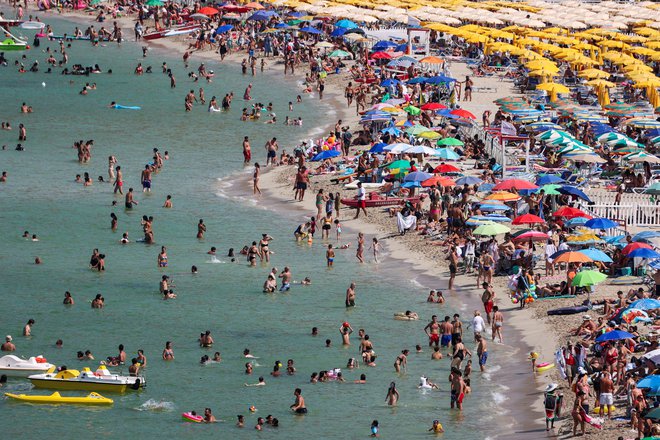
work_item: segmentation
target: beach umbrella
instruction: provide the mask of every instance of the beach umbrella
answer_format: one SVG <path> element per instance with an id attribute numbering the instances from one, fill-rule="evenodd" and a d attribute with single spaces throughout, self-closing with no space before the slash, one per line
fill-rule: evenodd
<path id="1" fill-rule="evenodd" d="M 380 131 L 383 133 L 389 134 L 393 136 L 398 136 L 401 134 L 401 130 L 393 126 L 390 126 Z"/>
<path id="2" fill-rule="evenodd" d="M 490 224 L 483 224 L 477 227 L 473 232 L 474 235 L 493 236 L 510 232 L 511 229 L 507 226 L 496 223 Z"/>
<path id="3" fill-rule="evenodd" d="M 656 259 L 660 257 L 660 253 L 657 252 L 651 249 L 644 248 L 640 248 L 632 251 L 626 255 L 630 258 Z"/>
<path id="4" fill-rule="evenodd" d="M 455 182 L 449 178 L 442 176 L 436 175 L 422 182 L 421 187 L 430 187 L 438 185 L 445 187 L 451 186 L 455 186 Z"/>
<path id="5" fill-rule="evenodd" d="M 553 184 L 546 184 L 541 187 L 541 191 L 542 189 L 546 195 L 561 195 L 561 193 L 557 191 L 559 190 L 557 189 L 561 187 L 561 185 Z"/>
<path id="6" fill-rule="evenodd" d="M 582 217 L 593 218 L 585 213 L 579 209 L 567 206 L 564 206 L 555 212 L 552 216 L 559 217 L 571 218 L 580 216 Z"/>
<path id="7" fill-rule="evenodd" d="M 440 146 L 463 146 L 464 144 L 461 140 L 451 137 L 446 137 L 448 138 L 444 138 L 437 141 L 437 145 Z"/>
<path id="8" fill-rule="evenodd" d="M 340 156 L 341 154 L 339 151 L 335 150 L 327 150 L 319 153 L 312 158 L 312 161 L 318 161 L 323 160 L 334 157 Z"/>
<path id="9" fill-rule="evenodd" d="M 480 210 L 485 211 L 508 211 L 512 209 L 512 208 L 506 205 L 499 203 L 495 201 L 486 201 L 479 206 Z"/>
<path id="10" fill-rule="evenodd" d="M 541 121 L 536 122 L 530 123 L 526 125 L 526 128 L 534 130 L 542 130 L 559 129 L 563 128 L 561 126 L 551 122 Z"/>
<path id="11" fill-rule="evenodd" d="M 563 253 L 556 258 L 552 258 L 554 263 L 589 263 L 594 261 L 587 256 L 582 253 L 574 251 L 569 251 Z"/>
<path id="12" fill-rule="evenodd" d="M 209 17 L 215 15 L 219 13 L 220 12 L 216 9 L 212 7 L 203 7 L 197 11 L 198 13 L 203 14 Z"/>
<path id="13" fill-rule="evenodd" d="M 440 110 L 447 109 L 448 107 L 442 104 L 433 102 L 431 102 L 423 105 L 421 108 L 423 110 L 435 111 Z"/>
<path id="14" fill-rule="evenodd" d="M 412 115 L 418 115 L 422 112 L 421 111 L 419 108 L 412 105 L 409 105 L 405 107 L 404 106 L 403 110 Z"/>
<path id="15" fill-rule="evenodd" d="M 409 170 L 410 168 L 410 162 L 406 160 L 398 160 L 386 165 L 385 164 L 385 168 L 392 169 L 399 169 L 405 171 Z"/>
<path id="16" fill-rule="evenodd" d="M 634 308 L 642 310 L 652 310 L 660 308 L 660 300 L 649 298 L 639 300 L 635 301 L 629 305 L 629 308 Z"/>
<path id="17" fill-rule="evenodd" d="M 459 173 L 462 171 L 454 165 L 442 163 L 433 169 L 432 173 Z"/>
<path id="18" fill-rule="evenodd" d="M 410 182 L 405 182 L 401 184 L 401 187 L 406 188 L 420 188 L 422 185 L 417 181 L 408 181 Z"/>
<path id="19" fill-rule="evenodd" d="M 639 388 L 648 388 L 655 389 L 660 387 L 660 375 L 650 375 L 643 378 L 637 382 L 636 386 Z M 648 359 L 653 362 L 657 364 L 660 360 L 660 349 L 656 349 L 642 356 L 643 358 Z M 660 412 L 654 417 L 655 418 L 660 418 Z"/>
<path id="20" fill-rule="evenodd" d="M 644 417 L 651 419 L 656 419 L 654 420 L 660 419 L 660 407 L 656 408 L 654 408 L 649 411 Z M 640 440 L 658 440 L 658 437 L 645 437 Z"/>
<path id="21" fill-rule="evenodd" d="M 215 34 L 221 34 L 229 31 L 233 29 L 235 27 L 232 25 L 223 25 L 221 26 L 220 26 L 216 29 Z"/>
<path id="22" fill-rule="evenodd" d="M 434 177 L 433 174 L 423 172 L 415 171 L 417 172 L 412 172 L 406 175 L 404 179 L 404 182 L 422 182 L 431 178 Z"/>
<path id="23" fill-rule="evenodd" d="M 416 136 L 427 131 L 429 131 L 429 128 L 424 126 L 420 124 L 416 124 L 411 126 L 405 130 L 406 133 L 413 136 Z"/>
<path id="24" fill-rule="evenodd" d="M 459 185 L 466 185 L 464 184 L 471 185 L 477 185 L 482 183 L 484 182 L 480 179 L 476 177 L 472 176 L 466 176 L 460 178 L 456 180 L 456 184 Z"/>
<path id="25" fill-rule="evenodd" d="M 341 50 L 335 50 L 329 54 L 329 57 L 334 58 L 350 58 L 351 56 L 351 54 L 345 51 Z"/>
<path id="26" fill-rule="evenodd" d="M 190 15 L 190 18 L 194 20 L 208 20 L 209 18 L 207 15 L 199 13 L 195 13 L 195 14 Z"/>
<path id="27" fill-rule="evenodd" d="M 458 160 L 460 157 L 457 153 L 452 150 L 448 148 L 441 148 L 437 150 L 437 156 L 442 159 L 447 160 Z"/>
<path id="28" fill-rule="evenodd" d="M 586 270 L 577 273 L 573 280 L 571 284 L 573 286 L 582 287 L 591 286 L 599 283 L 607 279 L 607 275 L 595 270 Z"/>
<path id="29" fill-rule="evenodd" d="M 606 163 L 607 161 L 599 156 L 595 154 L 577 154 L 575 155 L 566 155 L 565 158 L 574 162 L 600 163 Z"/>
<path id="30" fill-rule="evenodd" d="M 653 362 L 657 364 L 660 363 L 660 349 L 655 349 L 643 355 L 642 358 L 651 360 Z M 660 386 L 660 376 L 656 375 L 651 375 L 653 376 L 648 376 L 641 380 L 640 382 L 641 382 L 649 378 L 651 378 L 656 377 L 657 385 L 658 386 L 655 387 Z M 639 381 L 637 385 L 639 388 Z M 635 309 L 638 310 L 640 309 Z"/>
<path id="31" fill-rule="evenodd" d="M 440 84 L 444 84 L 457 81 L 453 78 L 442 75 L 437 76 L 425 78 L 424 82 L 428 84 L 433 84 L 437 85 Z"/>
<path id="32" fill-rule="evenodd" d="M 331 33 L 330 35 L 333 37 L 338 37 L 342 36 L 346 33 L 347 29 L 345 28 L 335 28 Z"/>
<path id="33" fill-rule="evenodd" d="M 425 139 L 433 140 L 437 139 L 442 136 L 437 132 L 433 131 L 426 131 L 417 135 L 417 137 Z"/>
<path id="34" fill-rule="evenodd" d="M 395 86 L 401 82 L 397 79 L 391 78 L 389 79 L 387 79 L 380 83 L 381 88 L 382 87 L 386 87 Z"/>
<path id="35" fill-rule="evenodd" d="M 594 248 L 587 248 L 589 249 L 584 249 L 577 251 L 582 253 L 594 261 L 604 262 L 605 263 L 609 263 L 613 262 L 610 256 L 604 252 L 598 249 Z"/>
<path id="36" fill-rule="evenodd" d="M 415 145 L 403 151 L 404 153 L 413 154 L 419 154 L 434 155 L 436 154 L 436 150 L 430 147 L 423 145 Z"/>
<path id="37" fill-rule="evenodd" d="M 149 7 L 156 6 L 161 6 L 165 4 L 160 0 L 149 0 L 144 4 L 147 6 L 151 6 Z M 206 15 L 208 14 L 203 14 Z"/>
<path id="38" fill-rule="evenodd" d="M 617 227 L 618 225 L 617 223 L 609 219 L 605 218 L 594 218 L 585 222 L 585 226 L 591 229 L 608 229 Z"/>
<path id="39" fill-rule="evenodd" d="M 568 195 L 572 195 L 582 199 L 588 202 L 591 202 L 591 199 L 581 190 L 575 187 L 571 186 L 562 186 L 556 190 L 562 194 Z"/>
<path id="40" fill-rule="evenodd" d="M 346 19 L 341 19 L 335 23 L 335 26 L 339 28 L 349 29 L 358 28 L 358 25 L 354 22 L 350 20 Z"/>
<path id="41" fill-rule="evenodd" d="M 508 179 L 496 184 L 493 188 L 493 190 L 506 190 L 515 189 L 519 190 L 524 189 L 536 189 L 539 187 L 534 184 L 528 181 L 520 179 Z"/>
<path id="42" fill-rule="evenodd" d="M 512 224 L 517 225 L 530 224 L 540 224 L 545 223 L 547 222 L 543 219 L 535 215 L 531 214 L 525 214 L 515 218 L 512 223 Z"/>
<path id="43" fill-rule="evenodd" d="M 564 224 L 569 227 L 583 226 L 591 219 L 584 217 L 575 217 L 566 221 Z"/>
<path id="44" fill-rule="evenodd" d="M 444 63 L 444 60 L 440 58 L 433 56 L 428 56 L 419 60 L 420 63 L 433 64 L 440 64 Z"/>
<path id="45" fill-rule="evenodd" d="M 385 151 L 389 151 L 394 154 L 399 154 L 405 151 L 411 147 L 413 146 L 411 144 L 403 143 L 394 143 L 386 146 L 384 148 Z"/>
<path id="46" fill-rule="evenodd" d="M 504 191 L 500 191 L 502 192 L 496 192 L 487 196 L 486 196 L 484 200 L 495 200 L 504 202 L 507 201 L 515 201 L 520 199 L 519 195 Z"/>
<path id="47" fill-rule="evenodd" d="M 384 147 L 388 145 L 384 143 L 376 143 L 378 144 L 374 144 L 368 151 L 370 153 L 382 153 L 384 150 L 385 152 Z"/>
<path id="48" fill-rule="evenodd" d="M 536 181 L 536 185 L 538 186 L 542 186 L 548 184 L 564 183 L 564 179 L 556 175 L 548 174 L 542 174 L 544 175 L 539 175 L 539 176 Z"/>
<path id="49" fill-rule="evenodd" d="M 622 250 L 622 254 L 627 255 L 636 250 L 639 249 L 643 248 L 648 249 L 653 249 L 651 248 L 653 247 L 648 244 L 640 242 L 636 242 L 626 245 Z"/>
<path id="50" fill-rule="evenodd" d="M 595 342 L 600 343 L 600 342 L 613 341 L 627 339 L 631 339 L 635 337 L 634 335 L 625 331 L 619 330 L 614 330 L 603 334 L 599 336 L 595 340 Z"/>
<path id="51" fill-rule="evenodd" d="M 632 241 L 647 240 L 655 238 L 660 237 L 660 232 L 656 231 L 643 231 L 633 236 Z"/>
<path id="52" fill-rule="evenodd" d="M 450 113 L 453 115 L 464 118 L 476 120 L 476 116 L 470 112 L 466 110 L 462 109 L 455 109 L 457 110 L 452 110 Z"/>
<path id="53" fill-rule="evenodd" d="M 653 184 L 645 189 L 644 192 L 646 194 L 656 195 L 660 195 L 660 182 L 657 182 Z"/>
<path id="54" fill-rule="evenodd" d="M 378 51 L 385 50 L 390 48 L 394 48 L 398 45 L 397 44 L 393 42 L 385 40 L 381 40 L 372 46 L 372 50 L 374 51 Z"/>
<path id="55" fill-rule="evenodd" d="M 389 53 L 380 51 L 382 52 L 376 52 L 370 55 L 370 58 L 375 59 L 391 59 L 392 57 Z"/>
<path id="56" fill-rule="evenodd" d="M 322 32 L 322 31 L 316 28 L 309 26 L 308 26 L 300 29 L 300 32 L 303 32 L 313 34 L 321 34 Z"/>
<path id="57" fill-rule="evenodd" d="M 532 241 L 543 242 L 547 241 L 550 237 L 545 233 L 538 231 L 527 231 L 522 234 L 516 236 L 513 240 L 516 241 L 528 241 L 526 242 Z"/>

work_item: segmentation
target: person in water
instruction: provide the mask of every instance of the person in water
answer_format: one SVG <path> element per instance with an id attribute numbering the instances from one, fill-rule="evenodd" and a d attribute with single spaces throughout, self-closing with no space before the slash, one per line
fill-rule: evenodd
<path id="1" fill-rule="evenodd" d="M 305 402 L 300 388 L 296 388 L 294 391 L 295 400 L 294 404 L 290 406 L 291 410 L 298 414 L 302 415 L 307 414 L 308 411 L 305 405 Z"/>

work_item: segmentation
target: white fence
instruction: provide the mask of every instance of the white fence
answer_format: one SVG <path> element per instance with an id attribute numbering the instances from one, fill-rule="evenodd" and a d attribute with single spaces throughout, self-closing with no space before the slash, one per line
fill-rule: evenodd
<path id="1" fill-rule="evenodd" d="M 585 192 L 596 205 L 613 205 L 615 202 L 617 193 L 612 191 L 595 190 L 586 190 Z M 623 193 L 621 199 L 621 205 L 652 205 L 654 202 L 651 195 L 647 194 Z"/>
<path id="2" fill-rule="evenodd" d="M 605 204 L 598 204 L 590 205 L 582 202 L 580 207 L 595 217 L 603 217 L 623 222 L 628 226 L 647 226 L 660 227 L 660 205 L 638 204 L 627 204 L 623 205 Z"/>

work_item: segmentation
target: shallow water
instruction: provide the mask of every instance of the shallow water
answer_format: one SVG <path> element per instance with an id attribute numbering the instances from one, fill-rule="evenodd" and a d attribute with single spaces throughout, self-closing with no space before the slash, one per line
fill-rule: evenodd
<path id="1" fill-rule="evenodd" d="M 454 313 L 447 307 L 426 305 L 426 284 L 396 263 L 355 265 L 354 250 L 338 251 L 334 269 L 326 270 L 323 245 L 319 239 L 311 246 L 295 243 L 291 233 L 302 217 L 296 213 L 281 215 L 251 196 L 233 197 L 243 190 L 234 184 L 242 168 L 241 139 L 249 134 L 256 160 L 265 160 L 264 141 L 273 134 L 288 151 L 320 121 L 334 122 L 331 110 L 306 97 L 291 115 L 302 115 L 307 126 L 293 127 L 240 122 L 241 95 L 248 82 L 253 82 L 255 100 L 274 103 L 278 119 L 284 120 L 288 100 L 294 100 L 298 89 L 278 76 L 241 77 L 238 67 L 206 63 L 217 74 L 212 84 L 194 84 L 205 88 L 207 100 L 233 90 L 236 96 L 230 113 L 209 113 L 199 104 L 190 115 L 184 112 L 183 97 L 192 85 L 179 59 L 154 50 L 145 61 L 137 44 L 93 48 L 84 42 L 72 42 L 69 63 L 96 64 L 115 73 L 79 77 L 15 72 L 15 67 L 0 68 L 0 120 L 13 122 L 14 131 L 0 131 L 0 143 L 9 147 L 0 153 L 0 169 L 9 171 L 9 182 L 0 186 L 0 280 L 0 334 L 12 334 L 21 356 L 44 354 L 51 362 L 73 368 L 96 365 L 75 360 L 76 351 L 90 349 L 99 359 L 116 354 L 116 345 L 123 343 L 130 359 L 140 347 L 148 358 L 146 391 L 113 396 L 116 405 L 106 409 L 23 405 L 1 399 L 0 406 L 4 419 L 30 420 L 30 436 L 58 435 L 70 438 L 94 432 L 101 437 L 115 437 L 129 432 L 150 438 L 165 430 L 171 437 L 194 438 L 226 434 L 236 438 L 249 437 L 257 416 L 275 415 L 282 427 L 259 434 L 266 437 L 311 438 L 366 438 L 372 419 L 379 419 L 383 437 L 424 438 L 434 418 L 440 419 L 447 431 L 446 438 L 482 438 L 496 433 L 482 425 L 481 414 L 498 415 L 491 402 L 506 391 L 487 377 L 473 374 L 473 391 L 462 414 L 449 410 L 448 361 L 432 363 L 422 329 L 426 323 L 393 321 L 391 313 L 411 309 L 424 317 Z M 289 294 L 263 295 L 260 288 L 271 266 L 248 267 L 243 259 L 231 264 L 224 255 L 230 246 L 238 250 L 264 232 L 274 236 L 272 267 L 290 266 L 296 280 L 311 276 L 313 286 L 294 286 Z M 311 372 L 345 366 L 348 358 L 357 356 L 357 337 L 348 349 L 340 345 L 339 325 L 348 319 L 355 329 L 366 328 L 378 354 L 377 367 L 343 372 L 349 382 L 366 373 L 368 385 L 307 383 Z M 126 213 L 122 198 L 113 198 L 111 184 L 96 183 L 86 188 L 73 182 L 75 174 L 107 175 L 107 155 L 117 155 L 127 186 L 134 186 L 139 206 Z M 153 146 L 171 152 L 163 171 L 154 177 L 152 194 L 140 193 L 139 172 L 150 159 Z M 153 214 L 156 245 L 118 244 L 125 230 L 132 240 L 141 237 L 140 216 Z M 178 413 L 209 407 L 226 423 L 210 426 L 183 423 Z M 410 355 L 408 374 L 396 375 L 391 364 L 399 351 L 422 343 L 425 353 Z M 76 139 L 95 139 L 91 164 L 79 165 L 72 144 Z M 288 414 L 295 387 L 301 387 L 311 413 L 303 418 Z M 275 360 L 295 359 L 298 375 L 272 378 L 268 375 Z M 161 301 L 157 285 L 163 273 L 172 276 L 179 298 Z M 93 247 L 106 254 L 106 273 L 91 272 L 86 267 Z M 259 359 L 253 376 L 244 376 L 242 350 L 248 346 Z M 345 310 L 343 293 L 352 279 L 358 286 L 357 308 Z M 383 401 L 390 381 L 396 381 L 401 397 L 398 408 L 387 407 Z M 20 121 L 28 127 L 26 152 L 13 151 Z M 217 344 L 210 350 L 200 349 L 196 341 L 200 332 L 211 329 Z M 421 374 L 440 384 L 441 391 L 423 392 L 416 388 Z M 173 91 L 159 67 L 164 59 L 174 71 L 178 87 Z M 173 341 L 176 361 L 164 363 L 159 356 L 167 339 Z M 170 265 L 165 270 L 155 267 L 160 245 L 167 245 Z M 137 62 L 154 66 L 155 73 L 136 78 L 132 72 Z M 16 423 L 2 428 L 8 437 L 25 435 L 26 425 Z M 222 352 L 222 363 L 200 366 L 201 355 Z M 44 70 L 46 54 L 33 49 L 27 52 L 26 68 L 38 58 Z M 89 303 L 97 292 L 107 298 L 105 310 L 92 310 Z M 195 239 L 196 223 L 202 217 L 209 229 L 203 242 Z M 22 338 L 19 331 L 29 318 L 36 319 L 32 338 Z M 106 109 L 110 102 L 143 106 L 140 111 Z M 246 414 L 248 429 L 242 432 L 233 427 L 236 414 Z M 77 93 L 86 82 L 97 82 L 98 89 L 83 97 Z M 72 292 L 76 305 L 65 309 L 61 300 L 66 289 Z M 245 388 L 244 382 L 256 382 L 259 375 L 266 376 L 267 387 Z M 74 25 L 50 18 L 57 31 L 70 31 Z M 36 109 L 32 115 L 21 115 L 18 110 L 23 100 Z M 119 216 L 119 229 L 114 234 L 109 228 L 111 211 Z M 27 390 L 27 383 L 11 379 L 8 390 Z M 39 243 L 20 238 L 24 229 L 39 235 Z M 218 247 L 220 265 L 205 253 L 212 246 Z M 174 210 L 161 208 L 167 194 L 173 194 Z M 492 347 L 489 362 L 498 364 L 498 347 Z M 308 336 L 312 325 L 319 327 L 319 337 Z M 64 340 L 63 350 L 53 347 L 58 337 Z M 58 45 L 42 40 L 40 50 Z M 199 268 L 199 275 L 189 275 L 193 263 Z M 33 265 L 34 256 L 42 257 L 44 265 Z M 325 348 L 324 339 L 332 339 L 332 348 Z M 247 412 L 250 405 L 256 406 L 257 414 Z M 7 53 L 11 61 L 21 54 Z"/>

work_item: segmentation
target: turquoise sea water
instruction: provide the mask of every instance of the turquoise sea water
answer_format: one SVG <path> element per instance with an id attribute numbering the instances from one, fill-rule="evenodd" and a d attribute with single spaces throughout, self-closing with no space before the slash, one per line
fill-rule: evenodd
<path id="1" fill-rule="evenodd" d="M 415 272 L 403 270 L 395 263 L 355 265 L 354 250 L 338 252 L 334 270 L 326 270 L 323 243 L 296 244 L 291 234 L 301 217 L 299 213 L 279 214 L 255 199 L 230 197 L 241 189 L 225 190 L 242 169 L 241 139 L 248 134 L 253 141 L 254 158 L 264 161 L 266 136 L 276 136 L 287 151 L 319 121 L 334 122 L 331 110 L 308 98 L 290 115 L 304 117 L 306 127 L 289 127 L 239 122 L 243 89 L 252 81 L 255 101 L 273 102 L 280 121 L 287 113 L 286 105 L 298 93 L 295 85 L 276 76 L 241 77 L 239 67 L 206 63 L 217 74 L 212 84 L 200 83 L 208 99 L 233 91 L 236 97 L 230 113 L 207 113 L 206 106 L 196 105 L 192 113 L 184 113 L 183 96 L 193 86 L 179 58 L 154 50 L 143 60 L 139 45 L 129 44 L 93 48 L 86 42 L 74 42 L 69 52 L 70 64 L 96 65 L 115 73 L 84 77 L 39 73 L 19 74 L 12 65 L 0 69 L 0 121 L 10 121 L 15 130 L 0 132 L 0 143 L 9 147 L 0 153 L 0 171 L 9 171 L 9 182 L 0 185 L 0 280 L 0 335 L 12 334 L 21 356 L 43 354 L 50 362 L 76 369 L 96 364 L 76 361 L 76 351 L 90 349 L 99 360 L 116 353 L 117 344 L 124 344 L 130 360 L 141 347 L 148 358 L 146 391 L 113 396 L 116 405 L 106 409 L 24 405 L 0 399 L 0 409 L 5 420 L 21 421 L 2 426 L 7 436 L 27 437 L 51 435 L 72 438 L 93 432 L 100 437 L 141 436 L 252 438 L 256 417 L 271 414 L 280 419 L 280 429 L 267 429 L 258 436 L 292 438 L 367 438 L 372 419 L 379 419 L 383 438 L 427 438 L 432 419 L 440 419 L 447 431 L 445 438 L 494 438 L 493 423 L 508 423 L 495 404 L 504 402 L 507 388 L 494 382 L 504 351 L 491 347 L 490 375 L 472 374 L 473 395 L 467 397 L 463 414 L 449 410 L 448 361 L 432 362 L 422 329 L 431 314 L 452 314 L 452 308 L 425 304 L 426 292 Z M 366 373 L 368 384 L 308 384 L 311 372 L 345 367 L 348 358 L 358 356 L 356 335 L 350 348 L 341 347 L 339 325 L 347 319 L 355 329 L 366 328 L 378 354 L 377 367 L 342 371 L 349 382 Z M 134 186 L 139 206 L 126 213 L 122 197 L 113 197 L 111 184 L 95 182 L 90 188 L 73 182 L 76 174 L 107 177 L 107 156 L 116 155 L 124 173 L 125 187 Z M 272 264 L 250 269 L 242 258 L 232 265 L 224 255 L 230 246 L 238 250 L 266 232 L 274 236 Z M 294 286 L 288 294 L 263 295 L 260 288 L 271 266 L 290 266 L 296 280 L 311 276 L 313 286 Z M 154 147 L 171 154 L 162 172 L 154 177 L 152 194 L 142 195 L 138 178 Z M 156 245 L 118 244 L 125 230 L 133 241 L 141 236 L 140 216 L 153 215 Z M 209 406 L 223 423 L 210 426 L 183 423 L 179 413 Z M 73 140 L 95 139 L 91 164 L 78 165 Z M 301 387 L 311 413 L 303 418 L 288 413 L 295 387 Z M 158 293 L 158 283 L 163 273 L 173 277 L 178 299 L 164 302 Z M 295 376 L 269 377 L 274 362 L 294 359 L 298 372 Z M 391 364 L 402 348 L 411 349 L 408 373 L 398 377 Z M 106 254 L 106 273 L 91 272 L 87 267 L 93 247 Z M 37 58 L 45 71 L 45 48 L 58 45 L 43 40 L 40 48 L 27 51 L 26 68 Z M 244 375 L 242 351 L 247 347 L 259 358 L 253 376 Z M 384 399 L 390 381 L 395 381 L 402 398 L 397 408 L 386 407 Z M 345 310 L 344 291 L 352 280 L 358 284 L 357 308 Z M 416 310 L 424 319 L 417 322 L 393 321 L 393 311 Z M 420 375 L 427 375 L 442 387 L 438 393 L 417 390 Z M 217 344 L 210 350 L 198 348 L 197 335 L 211 329 Z M 14 151 L 20 122 L 27 126 L 26 152 Z M 155 267 L 160 245 L 167 245 L 170 265 L 165 270 Z M 174 70 L 178 87 L 171 91 L 168 78 L 159 71 L 163 60 Z M 164 363 L 160 358 L 166 340 L 172 340 L 176 361 Z M 44 394 L 49 390 L 30 391 L 29 382 L 13 379 L 7 389 Z M 199 366 L 201 355 L 222 352 L 222 363 Z M 136 77 L 132 71 L 138 62 L 155 67 L 153 74 Z M 32 338 L 20 337 L 21 328 L 30 317 L 36 320 Z M 202 217 L 209 229 L 203 242 L 196 239 L 196 223 Z M 91 310 L 90 301 L 99 292 L 106 298 L 106 309 Z M 109 102 L 143 106 L 141 111 L 107 109 Z M 73 24 L 49 18 L 58 33 L 73 30 Z M 67 309 L 61 303 L 66 289 L 72 292 L 76 305 Z M 86 82 L 96 82 L 99 88 L 85 96 L 77 94 Z M 243 432 L 234 427 L 236 414 L 246 414 L 247 426 Z M 255 383 L 259 375 L 266 377 L 267 387 L 245 388 L 244 382 Z M 212 263 L 206 252 L 216 245 L 221 263 Z M 34 114 L 21 115 L 18 108 L 23 101 L 34 107 Z M 119 228 L 114 234 L 110 229 L 110 212 L 119 216 Z M 173 194 L 174 210 L 161 208 L 167 194 Z M 39 236 L 39 243 L 21 238 L 24 229 Z M 413 353 L 417 343 L 424 345 L 424 354 Z M 319 327 L 319 337 L 309 336 L 312 326 Z M 196 276 L 188 274 L 193 263 L 200 269 Z M 65 342 L 61 350 L 53 346 L 59 337 Z M 34 256 L 42 257 L 44 265 L 33 265 Z M 6 53 L 11 63 L 22 53 Z M 326 338 L 332 339 L 332 348 L 324 348 Z M 247 412 L 250 405 L 257 406 L 257 414 Z M 466 319 L 471 311 L 461 308 Z"/>

